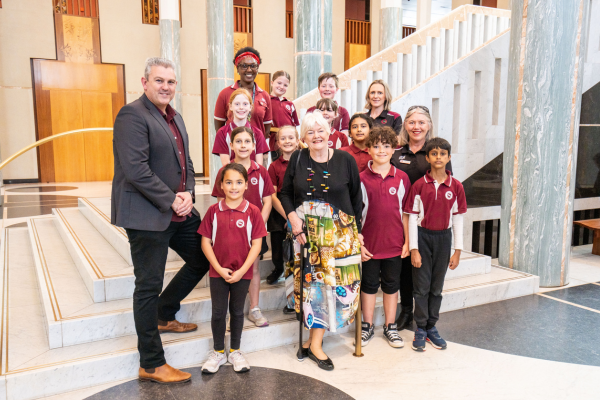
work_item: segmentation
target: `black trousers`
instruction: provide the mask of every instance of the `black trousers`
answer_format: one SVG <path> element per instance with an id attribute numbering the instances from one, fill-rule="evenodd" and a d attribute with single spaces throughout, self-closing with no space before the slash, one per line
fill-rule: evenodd
<path id="1" fill-rule="evenodd" d="M 169 321 L 175 319 L 175 314 L 180 308 L 180 303 L 194 288 L 209 270 L 209 263 L 201 249 L 201 236 L 197 233 L 200 223 L 200 217 L 193 215 L 182 222 L 171 222 L 167 230 L 158 232 L 126 229 L 129 240 L 135 276 L 135 288 L 133 296 L 133 309 L 135 325 L 138 338 L 138 348 L 140 355 L 140 366 L 147 369 L 160 367 L 166 363 L 161 340 L 158 330 L 158 319 Z M 166 261 L 169 246 L 186 262 L 162 293 Z"/>
<path id="2" fill-rule="evenodd" d="M 225 349 L 225 345 L 224 341 L 226 330 L 226 316 L 228 307 L 230 314 L 230 326 L 231 330 L 230 341 L 230 348 L 236 350 L 240 349 L 242 332 L 244 321 L 244 306 L 251 280 L 241 279 L 237 282 L 232 284 L 228 283 L 222 278 L 210 277 L 210 287 L 212 306 L 211 328 L 213 336 L 214 346 L 214 351 L 221 351 Z"/>
<path id="3" fill-rule="evenodd" d="M 419 227 L 418 230 L 418 244 L 419 250 L 422 260 L 422 264 L 420 268 L 412 268 L 415 305 L 414 318 L 418 327 L 425 329 L 429 329 L 434 326 L 439 319 L 439 312 L 442 300 L 442 293 L 445 276 L 447 271 L 450 259 L 452 235 L 451 229 L 436 231 L 429 230 Z"/>
<path id="4" fill-rule="evenodd" d="M 280 271 L 284 271 L 283 258 L 283 242 L 286 236 L 286 231 L 272 231 L 270 233 L 271 237 L 271 241 L 272 261 L 274 265 L 276 270 Z"/>
<path id="5" fill-rule="evenodd" d="M 402 267 L 400 273 L 400 298 L 401 306 L 409 308 L 412 310 L 413 306 L 413 289 L 412 266 L 410 252 L 409 256 L 403 259 L 402 260 Z"/>

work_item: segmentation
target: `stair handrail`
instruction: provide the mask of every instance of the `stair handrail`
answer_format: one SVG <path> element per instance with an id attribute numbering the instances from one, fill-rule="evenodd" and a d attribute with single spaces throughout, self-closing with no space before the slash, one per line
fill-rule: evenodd
<path id="1" fill-rule="evenodd" d="M 41 145 L 59 138 L 74 134 L 81 133 L 89 132 L 106 131 L 113 131 L 113 128 L 87 128 L 83 129 L 80 129 L 69 131 L 64 132 L 46 137 L 46 138 L 39 140 L 27 146 L 15 153 L 0 164 L 0 171 L 7 165 L 14 160 L 23 154 L 32 149 Z"/>
<path id="2" fill-rule="evenodd" d="M 466 21 L 469 14 L 480 14 L 501 17 L 510 18 L 512 11 L 501 9 L 478 6 L 467 4 L 456 8 L 449 13 L 437 20 L 416 31 L 388 48 L 384 49 L 351 68 L 338 75 L 340 91 L 350 89 L 351 85 L 351 80 L 362 80 L 366 79 L 367 71 L 377 71 L 381 70 L 382 61 L 397 62 L 397 53 L 410 54 L 412 50 L 412 45 L 425 45 L 427 36 L 438 37 L 441 29 L 454 29 L 454 21 Z M 299 110 L 307 109 L 315 105 L 320 98 L 318 88 L 316 88 L 299 97 L 293 101 L 295 108 Z"/>

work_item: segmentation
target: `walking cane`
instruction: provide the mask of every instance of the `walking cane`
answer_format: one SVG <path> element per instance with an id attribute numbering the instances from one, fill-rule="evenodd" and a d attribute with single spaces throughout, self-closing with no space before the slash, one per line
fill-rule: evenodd
<path id="1" fill-rule="evenodd" d="M 300 255 L 300 272 L 299 276 L 300 282 L 300 298 L 299 303 L 300 311 L 299 316 L 300 314 L 299 329 L 299 348 L 297 354 L 298 360 L 303 360 L 303 337 L 303 281 L 304 263 L 306 259 L 307 255 L 306 243 L 302 248 Z"/>
<path id="2" fill-rule="evenodd" d="M 360 293 L 358 299 L 358 303 L 357 310 L 355 316 L 355 351 L 352 356 L 359 357 L 363 357 L 362 350 L 362 343 L 361 339 L 362 327 L 361 328 L 362 316 L 361 308 Z M 362 260 L 360 264 L 361 278 L 362 276 Z"/>

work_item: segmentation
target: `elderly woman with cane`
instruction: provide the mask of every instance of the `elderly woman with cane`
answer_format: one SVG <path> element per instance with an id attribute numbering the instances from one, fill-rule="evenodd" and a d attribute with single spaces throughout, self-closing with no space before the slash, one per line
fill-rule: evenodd
<path id="1" fill-rule="evenodd" d="M 360 221 L 362 209 L 362 199 L 360 178 L 356 161 L 348 152 L 327 148 L 330 127 L 319 111 L 304 116 L 301 127 L 301 137 L 308 148 L 296 151 L 290 158 L 280 194 L 282 205 L 289 220 L 296 244 L 294 272 L 294 306 L 299 314 L 302 297 L 302 321 L 311 334 L 299 350 L 298 357 L 301 362 L 305 356 L 316 362 L 320 368 L 330 371 L 335 367 L 322 348 L 323 336 L 327 330 L 334 332 L 352 323 L 358 307 L 360 291 L 360 249 L 363 242 Z M 301 264 L 300 248 L 307 256 Z"/>

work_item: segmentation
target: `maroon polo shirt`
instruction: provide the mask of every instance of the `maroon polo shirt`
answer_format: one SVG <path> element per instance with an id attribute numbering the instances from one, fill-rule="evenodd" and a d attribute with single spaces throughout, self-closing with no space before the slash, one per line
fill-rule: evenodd
<path id="1" fill-rule="evenodd" d="M 272 115 L 271 97 L 267 92 L 263 90 L 255 83 L 255 92 L 253 105 L 253 109 L 251 113 L 251 121 L 252 125 L 259 127 L 262 133 L 264 130 L 264 124 L 272 124 L 273 120 Z M 234 84 L 223 89 L 219 94 L 215 104 L 214 119 L 222 121 L 230 121 L 227 115 L 229 108 L 229 102 L 231 94 L 237 89 L 240 88 L 238 80 Z M 252 92 L 249 93 L 252 97 Z"/>
<path id="2" fill-rule="evenodd" d="M 385 259 L 401 255 L 405 236 L 402 221 L 402 217 L 406 204 L 411 185 L 408 176 L 402 171 L 391 165 L 390 170 L 385 178 L 371 169 L 372 161 L 370 161 L 365 169 L 360 175 L 363 199 L 362 228 L 361 232 L 364 237 L 365 248 L 373 254 L 373 259 Z"/>
<path id="3" fill-rule="evenodd" d="M 278 128 L 286 125 L 299 126 L 300 124 L 294 104 L 284 97 L 280 98 L 276 96 L 271 96 L 271 101 L 273 120 L 272 126 Z M 276 151 L 279 147 L 277 144 L 277 135 L 272 132 L 269 141 L 269 146 L 271 151 Z"/>
<path id="4" fill-rule="evenodd" d="M 283 181 L 287 167 L 289 163 L 289 160 L 286 160 L 281 156 L 271 163 L 268 169 L 269 176 L 273 185 L 277 188 L 277 193 L 279 193 L 283 184 Z"/>
<path id="5" fill-rule="evenodd" d="M 367 167 L 367 162 L 373 159 L 368 152 L 368 148 L 361 150 L 353 143 L 348 146 L 343 147 L 339 149 L 347 152 L 351 154 L 356 161 L 358 167 L 359 173 L 364 171 Z"/>
<path id="6" fill-rule="evenodd" d="M 248 171 L 248 188 L 244 194 L 244 198 L 260 210 L 262 210 L 263 204 L 263 198 L 270 196 L 275 193 L 274 186 L 269 176 L 267 169 L 253 161 Z M 225 194 L 221 188 L 220 182 L 223 166 L 218 172 L 211 196 L 216 197 L 224 198 Z"/>
<path id="7" fill-rule="evenodd" d="M 338 149 L 349 146 L 349 144 L 347 136 L 343 133 L 336 130 L 334 129 L 336 128 L 331 128 L 331 133 L 329 136 L 328 142 L 328 146 L 329 148 Z"/>
<path id="8" fill-rule="evenodd" d="M 233 122 L 229 122 L 219 129 L 216 135 L 212 154 L 218 155 L 223 154 L 230 154 L 230 159 L 235 160 L 235 154 L 231 147 L 231 133 L 235 127 Z M 252 129 L 255 139 L 255 150 L 252 152 L 250 157 L 252 161 L 256 161 L 256 153 L 260 154 L 267 153 L 269 150 L 263 135 L 259 128 L 252 126 L 248 121 L 245 126 Z"/>
<path id="9" fill-rule="evenodd" d="M 248 256 L 253 240 L 267 236 L 266 229 L 259 209 L 245 200 L 235 209 L 229 208 L 224 199 L 216 204 L 211 205 L 207 211 L 197 232 L 204 237 L 211 238 L 213 250 L 220 266 L 236 271 L 242 267 Z M 251 266 L 241 279 L 251 280 L 253 275 L 253 267 Z M 210 277 L 217 278 L 221 277 L 211 264 L 209 273 Z"/>
<path id="10" fill-rule="evenodd" d="M 333 126 L 337 130 L 341 131 L 345 130 L 349 130 L 349 126 L 350 118 L 348 111 L 343 107 L 339 106 L 338 109 L 338 117 L 334 118 Z M 312 112 L 317 108 L 314 106 L 307 110 L 307 114 Z"/>
<path id="11" fill-rule="evenodd" d="M 446 170 L 447 178 L 442 184 L 438 184 L 431 176 L 429 171 L 421 178 L 414 183 L 409 194 L 406 210 L 407 213 L 418 214 L 417 222 L 419 226 L 429 230 L 439 231 L 451 228 L 452 224 L 452 215 L 463 214 L 467 212 L 467 205 L 464 190 L 462 184 L 452 176 L 450 171 Z"/>
<path id="12" fill-rule="evenodd" d="M 180 183 L 177 189 L 177 192 L 182 192 L 186 191 L 186 179 L 187 167 L 184 143 L 179 131 L 174 121 L 174 118 L 177 113 L 170 105 L 167 105 L 165 114 L 157 107 L 158 110 L 165 120 L 170 129 L 170 130 L 174 137 L 176 142 L 179 155 L 179 159 L 182 171 Z M 191 213 L 185 216 L 178 216 L 173 210 L 173 213 L 171 221 L 176 222 L 180 222 L 185 221 L 187 217 L 191 216 Z"/>

